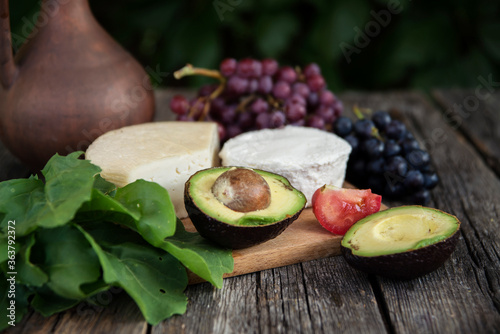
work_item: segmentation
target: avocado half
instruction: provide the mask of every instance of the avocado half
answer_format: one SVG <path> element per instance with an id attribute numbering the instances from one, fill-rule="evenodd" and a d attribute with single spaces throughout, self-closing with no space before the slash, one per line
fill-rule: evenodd
<path id="1" fill-rule="evenodd" d="M 217 178 L 223 173 L 234 167 L 215 167 L 196 172 L 186 181 L 184 199 L 186 209 L 190 218 L 200 235 L 221 245 L 233 249 L 240 249 L 256 245 L 274 238 L 283 232 L 300 214 L 304 208 L 307 201 L 303 193 L 292 187 L 290 183 L 285 177 L 269 172 L 256 169 L 251 169 L 266 179 L 271 191 L 271 198 L 270 205 L 265 209 L 247 212 L 240 212 L 232 210 L 223 204 L 213 195 L 211 188 Z"/>
<path id="2" fill-rule="evenodd" d="M 362 219 L 353 225 L 344 236 L 341 242 L 341 250 L 344 257 L 351 266 L 367 273 L 395 279 L 412 279 L 434 271 L 448 259 L 456 247 L 459 237 L 460 221 L 454 216 L 439 210 L 420 206 L 401 206 L 378 212 Z"/>

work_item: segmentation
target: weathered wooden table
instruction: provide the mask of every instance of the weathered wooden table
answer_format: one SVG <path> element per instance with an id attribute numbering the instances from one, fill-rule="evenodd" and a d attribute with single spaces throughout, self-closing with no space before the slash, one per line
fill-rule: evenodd
<path id="1" fill-rule="evenodd" d="M 447 263 L 436 271 L 423 277 L 408 281 L 397 281 L 364 274 L 349 267 L 341 256 L 330 257 L 225 279 L 223 288 L 219 290 L 206 283 L 189 286 L 186 292 L 189 298 L 187 314 L 175 316 L 156 326 L 148 326 L 133 302 L 125 295 L 117 292 L 106 295 L 108 307 L 93 307 L 83 304 L 68 311 L 46 318 L 36 313 L 30 314 L 7 333 L 361 333 L 500 333 L 500 96 L 498 83 L 482 79 L 476 89 L 461 91 L 436 90 L 429 94 L 405 91 L 381 93 L 366 93 L 350 92 L 339 95 L 348 109 L 355 104 L 375 109 L 393 109 L 401 113 L 407 125 L 431 154 L 441 181 L 432 194 L 431 206 L 456 215 L 462 223 L 459 245 Z M 28 176 L 28 171 L 0 146 L 0 180 Z M 172 92 L 157 91 L 158 121 L 169 118 L 167 105 Z M 391 207 L 400 203 L 384 201 Z"/>

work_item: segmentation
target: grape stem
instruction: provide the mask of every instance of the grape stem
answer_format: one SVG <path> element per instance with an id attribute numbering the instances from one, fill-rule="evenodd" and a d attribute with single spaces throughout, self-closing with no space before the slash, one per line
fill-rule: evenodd
<path id="1" fill-rule="evenodd" d="M 267 99 L 269 103 L 270 104 L 275 108 L 277 109 L 280 108 L 280 102 L 270 94 L 268 94 L 267 97 Z"/>
<path id="2" fill-rule="evenodd" d="M 365 114 L 364 116 L 363 110 L 370 114 L 371 110 L 372 109 L 364 108 L 360 108 L 356 105 L 353 107 L 353 111 L 356 117 L 361 120 L 364 119 L 365 119 Z M 384 141 L 378 130 L 375 126 L 372 126 L 372 135 L 376 138 L 383 142 Z"/>
<path id="3" fill-rule="evenodd" d="M 370 110 L 365 108 L 361 109 L 356 104 L 353 108 L 353 111 L 357 119 L 358 118 L 360 120 L 364 119 L 365 117 L 362 110 Z"/>
<path id="4" fill-rule="evenodd" d="M 256 96 L 253 94 L 243 99 L 239 104 L 236 110 L 238 112 L 244 112 L 245 110 L 245 109 L 249 103 L 256 99 Z"/>
<path id="5" fill-rule="evenodd" d="M 216 90 L 215 90 L 206 98 L 201 98 L 197 100 L 191 110 L 190 115 L 194 115 L 196 105 L 200 102 L 204 102 L 204 107 L 202 113 L 199 118 L 199 121 L 203 121 L 208 114 L 210 109 L 209 107 L 210 101 L 218 97 L 225 89 L 226 79 L 219 71 L 202 68 L 193 67 L 191 64 L 186 64 L 184 67 L 174 72 L 174 76 L 176 79 L 180 79 L 186 76 L 199 75 L 216 79 L 220 82 Z"/>
<path id="6" fill-rule="evenodd" d="M 180 79 L 186 76 L 197 75 L 199 75 L 213 78 L 217 79 L 222 82 L 225 82 L 226 80 L 219 71 L 201 68 L 194 67 L 190 64 L 186 64 L 184 67 L 174 72 L 174 76 L 176 79 Z"/>

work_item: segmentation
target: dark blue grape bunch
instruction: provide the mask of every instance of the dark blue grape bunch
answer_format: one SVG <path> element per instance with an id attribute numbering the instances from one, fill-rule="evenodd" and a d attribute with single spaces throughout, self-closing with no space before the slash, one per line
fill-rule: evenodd
<path id="1" fill-rule="evenodd" d="M 358 119 L 354 121 L 344 116 L 337 118 L 333 125 L 333 132 L 347 141 L 353 149 L 348 162 L 346 179 L 360 188 L 367 188 L 388 198 L 399 199 L 413 203 L 425 205 L 430 201 L 430 191 L 439 183 L 439 178 L 432 165 L 429 153 L 423 149 L 413 135 L 400 120 L 393 119 L 387 111 L 378 111 L 371 113 L 371 117 L 367 117 L 359 108 L 353 109 Z"/>

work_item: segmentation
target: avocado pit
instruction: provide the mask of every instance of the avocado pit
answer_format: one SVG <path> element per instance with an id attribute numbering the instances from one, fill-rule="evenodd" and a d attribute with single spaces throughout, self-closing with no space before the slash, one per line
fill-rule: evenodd
<path id="1" fill-rule="evenodd" d="M 233 167 L 219 176 L 215 181 L 211 189 L 214 196 L 222 203 L 230 209 L 240 212 L 248 212 L 266 209 L 270 205 L 271 199 L 271 191 L 269 185 L 262 176 L 250 169 Z"/>

